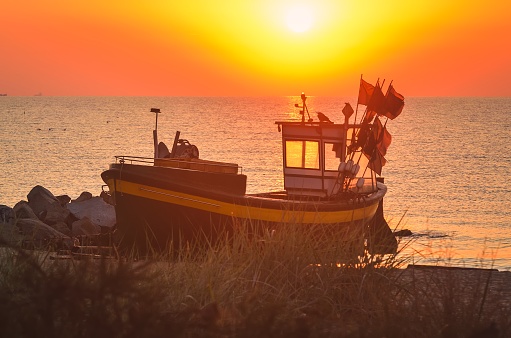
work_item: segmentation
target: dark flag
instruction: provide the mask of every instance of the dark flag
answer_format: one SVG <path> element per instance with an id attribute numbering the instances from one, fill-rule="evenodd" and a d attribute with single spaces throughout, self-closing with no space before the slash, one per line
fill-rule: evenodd
<path id="1" fill-rule="evenodd" d="M 369 127 L 370 126 L 366 125 L 365 126 L 361 126 L 357 131 L 353 131 L 351 139 L 351 143 L 348 147 L 348 153 L 351 153 L 357 150 L 361 147 L 363 147 L 366 141 L 367 137 L 369 133 Z"/>
<path id="2" fill-rule="evenodd" d="M 385 98 L 385 110 L 381 115 L 388 117 L 392 120 L 401 114 L 404 106 L 404 96 L 396 92 L 391 83 L 390 85 Z"/>
<path id="3" fill-rule="evenodd" d="M 368 166 L 368 167 L 379 175 L 381 176 L 382 171 L 382 167 L 386 164 L 386 160 L 383 155 L 380 154 L 377 150 L 369 161 Z"/>
<path id="4" fill-rule="evenodd" d="M 377 85 L 374 89 L 373 93 L 367 106 L 366 113 L 362 122 L 363 123 L 370 123 L 376 114 L 381 115 L 385 110 L 385 97 L 380 87 Z"/>
<path id="5" fill-rule="evenodd" d="M 389 132 L 382 125 L 380 120 L 376 117 L 370 132 L 366 135 L 366 141 L 362 147 L 362 151 L 369 161 L 368 167 L 380 175 L 382 171 L 382 167 L 386 164 L 386 160 L 384 156 L 391 142 L 391 136 Z"/>
<path id="6" fill-rule="evenodd" d="M 367 129 L 363 128 L 360 130 L 358 143 L 359 142 L 361 145 L 361 150 L 364 155 L 371 161 L 374 155 L 377 151 L 377 139 L 375 138 L 375 134 L 373 130 L 369 130 L 370 126 L 367 126 Z"/>
<path id="7" fill-rule="evenodd" d="M 360 80 L 360 84 L 358 100 L 357 104 L 361 104 L 367 106 L 373 93 L 375 87 L 361 78 Z"/>
<path id="8" fill-rule="evenodd" d="M 364 116 L 362 122 L 360 123 L 369 125 L 370 123 L 376 115 L 376 112 L 373 110 L 371 110 L 367 109 Z"/>
<path id="9" fill-rule="evenodd" d="M 368 112 L 370 110 L 374 111 L 378 114 L 381 115 L 381 113 L 385 111 L 386 98 L 385 97 L 382 91 L 380 86 L 377 85 L 374 89 L 373 93 L 367 107 Z"/>
<path id="10" fill-rule="evenodd" d="M 376 118 L 373 124 L 373 129 L 374 137 L 376 141 L 376 146 L 381 155 L 385 157 L 387 150 L 391 143 L 392 139 L 391 135 L 388 131 L 382 124 L 380 120 L 381 119 Z"/>

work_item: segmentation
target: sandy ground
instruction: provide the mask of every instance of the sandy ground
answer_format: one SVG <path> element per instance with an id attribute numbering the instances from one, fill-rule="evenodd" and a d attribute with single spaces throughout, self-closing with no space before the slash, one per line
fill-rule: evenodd
<path id="1" fill-rule="evenodd" d="M 400 284 L 404 286 L 411 291 L 417 291 L 431 297 L 439 296 L 444 298 L 449 295 L 458 300 L 467 303 L 467 307 L 471 302 L 477 309 L 482 304 L 483 309 L 490 304 L 501 307 L 511 307 L 511 272 L 507 271 L 499 271 L 495 269 L 464 268 L 418 265 L 410 265 L 405 269 L 398 271 Z"/>

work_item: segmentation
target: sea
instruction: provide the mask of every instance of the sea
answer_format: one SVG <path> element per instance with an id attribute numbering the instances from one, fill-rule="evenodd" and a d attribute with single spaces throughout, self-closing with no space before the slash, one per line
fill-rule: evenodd
<path id="1" fill-rule="evenodd" d="M 24 199 L 34 186 L 42 185 L 56 195 L 69 195 L 74 200 L 85 190 L 99 196 L 104 186 L 100 174 L 113 162 L 116 155 L 153 156 L 153 131 L 157 126 L 159 139 L 171 146 L 176 132 L 180 130 L 180 137 L 197 146 L 202 159 L 238 163 L 247 177 L 247 192 L 252 193 L 283 189 L 281 139 L 275 121 L 299 120 L 301 116 L 294 103 L 301 103 L 299 96 L 277 97 L 56 97 L 36 96 L 30 97 L 2 96 L 0 100 L 0 204 L 11 206 Z M 400 257 L 412 264 L 441 265 L 497 269 L 511 272 L 511 142 L 511 98 L 406 97 L 404 111 L 396 119 L 387 121 L 386 127 L 393 137 L 382 174 L 388 187 L 384 203 L 384 214 L 391 228 L 397 230 L 409 229 L 413 234 L 400 240 Z M 316 112 L 322 112 L 335 122 L 344 122 L 341 110 L 347 101 L 356 109 L 356 97 L 332 97 L 310 96 L 307 100 L 309 114 L 316 120 Z M 156 125 L 156 114 L 150 112 L 150 108 L 160 108 Z M 358 120 L 366 106 L 357 106 Z"/>

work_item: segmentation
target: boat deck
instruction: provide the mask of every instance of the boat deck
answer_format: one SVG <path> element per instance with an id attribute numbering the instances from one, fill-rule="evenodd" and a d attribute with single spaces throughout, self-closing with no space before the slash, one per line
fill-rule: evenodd
<path id="1" fill-rule="evenodd" d="M 153 165 L 157 167 L 165 167 L 185 169 L 196 170 L 206 172 L 213 172 L 229 174 L 235 174 L 242 173 L 242 167 L 235 163 L 222 162 L 206 160 L 194 158 L 155 158 L 157 159 L 150 158 L 124 155 L 122 156 L 116 156 L 116 162 L 143 165 Z"/>
<path id="2" fill-rule="evenodd" d="M 316 202 L 320 202 L 324 203 L 330 201 L 334 203 L 338 202 L 341 199 L 352 199 L 358 196 L 363 197 L 368 197 L 373 194 L 377 192 L 377 190 L 372 190 L 368 193 L 358 194 L 352 191 L 345 192 L 341 195 L 331 196 L 325 197 L 293 194 L 289 194 L 285 191 L 276 191 L 260 193 L 249 194 L 245 195 L 249 198 L 251 197 L 253 198 L 275 200 L 292 200 L 299 203 L 301 202 L 305 203 Z"/>

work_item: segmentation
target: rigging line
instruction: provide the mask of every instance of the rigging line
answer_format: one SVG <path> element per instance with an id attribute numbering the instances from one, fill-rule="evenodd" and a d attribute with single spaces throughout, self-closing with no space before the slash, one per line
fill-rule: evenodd
<path id="1" fill-rule="evenodd" d="M 356 124 L 356 120 L 358 112 L 359 101 L 360 97 L 360 85 L 363 79 L 363 74 L 361 74 L 360 79 L 359 89 L 359 93 L 357 99 L 357 104 L 355 114 L 354 120 L 354 124 Z"/>

